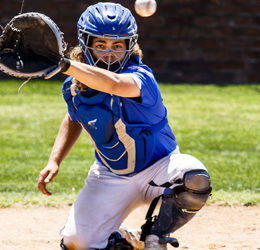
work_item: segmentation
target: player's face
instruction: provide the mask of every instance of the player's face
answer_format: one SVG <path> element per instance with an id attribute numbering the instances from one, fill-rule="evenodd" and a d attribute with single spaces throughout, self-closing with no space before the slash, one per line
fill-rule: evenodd
<path id="1" fill-rule="evenodd" d="M 126 44 L 125 40 L 121 39 L 117 39 L 99 38 L 94 38 L 91 46 L 94 50 L 92 52 L 94 58 L 97 59 L 101 58 L 107 63 L 113 64 L 113 63 L 117 61 L 121 62 L 123 60 L 126 53 Z"/>

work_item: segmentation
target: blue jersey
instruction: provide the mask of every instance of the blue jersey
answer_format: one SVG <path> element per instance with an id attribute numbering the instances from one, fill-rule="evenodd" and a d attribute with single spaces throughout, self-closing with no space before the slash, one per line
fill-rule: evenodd
<path id="1" fill-rule="evenodd" d="M 141 91 L 141 98 L 129 98 L 121 97 L 89 89 L 85 90 L 80 93 L 76 89 L 76 95 L 72 95 L 70 89 L 73 77 L 68 77 L 65 81 L 63 87 L 63 93 L 65 101 L 67 102 L 69 115 L 74 122 L 79 122 L 88 133 L 94 145 L 96 158 L 113 172 L 120 175 L 126 175 L 138 172 L 148 167 L 174 150 L 177 145 L 175 138 L 169 125 L 167 119 L 167 110 L 163 103 L 159 87 L 150 68 L 142 63 L 137 57 L 135 61 L 130 61 L 121 74 L 130 74 L 140 87 Z"/>

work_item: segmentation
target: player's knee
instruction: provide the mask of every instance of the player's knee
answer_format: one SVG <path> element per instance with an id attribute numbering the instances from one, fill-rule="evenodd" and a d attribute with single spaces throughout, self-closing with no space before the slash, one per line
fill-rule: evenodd
<path id="1" fill-rule="evenodd" d="M 178 186 L 173 189 L 174 197 L 175 200 L 177 204 L 180 208 L 192 211 L 197 211 L 203 207 L 207 200 L 210 194 L 212 187 L 211 189 L 211 184 L 210 177 L 207 171 L 205 170 L 193 170 L 185 173 L 182 181 L 182 185 Z"/>

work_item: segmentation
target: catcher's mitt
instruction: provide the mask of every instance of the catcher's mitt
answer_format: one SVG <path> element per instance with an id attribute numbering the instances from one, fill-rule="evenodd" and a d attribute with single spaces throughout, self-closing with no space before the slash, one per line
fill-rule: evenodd
<path id="1" fill-rule="evenodd" d="M 22 78 L 33 78 L 42 77 L 49 78 L 61 71 L 64 64 L 64 52 L 66 49 L 66 45 L 63 36 L 58 27 L 50 18 L 40 13 L 34 12 L 28 12 L 30 13 L 25 13 L 15 16 L 5 27 L 0 38 L 0 70 L 15 77 Z"/>

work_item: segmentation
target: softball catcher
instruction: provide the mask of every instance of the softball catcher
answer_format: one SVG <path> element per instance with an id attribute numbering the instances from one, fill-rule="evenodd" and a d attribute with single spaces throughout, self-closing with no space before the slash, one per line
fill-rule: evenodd
<path id="1" fill-rule="evenodd" d="M 65 158 L 83 131 L 88 133 L 95 149 L 95 161 L 91 167 L 84 186 L 73 205 L 66 223 L 61 231 L 62 239 L 61 248 L 66 249 L 124 249 L 143 248 L 139 241 L 134 243 L 129 236 L 126 241 L 127 232 L 119 228 L 123 221 L 134 209 L 143 204 L 151 204 L 146 216 L 147 221 L 142 227 L 140 240 L 144 242 L 144 249 L 167 249 L 167 244 L 178 247 L 178 241 L 168 235 L 185 224 L 204 206 L 211 192 L 210 178 L 206 168 L 199 160 L 190 155 L 180 153 L 176 140 L 167 120 L 167 110 L 163 103 L 159 87 L 151 69 L 142 62 L 142 52 L 137 43 L 138 38 L 136 21 L 130 11 L 121 5 L 107 2 L 89 6 L 81 15 L 77 25 L 79 45 L 71 50 L 70 59 L 65 59 L 63 53 L 58 53 L 54 58 L 55 69 L 48 69 L 44 76 L 48 78 L 60 71 L 69 76 L 64 83 L 62 92 L 69 111 L 62 122 L 47 165 L 39 174 L 38 187 L 44 195 L 51 195 L 46 186 L 58 173 L 60 164 Z M 153 211 L 159 199 L 161 202 L 158 216 L 153 216 Z M 0 66 L 7 73 L 9 68 L 3 65 L 3 56 L 7 54 L 2 53 Z"/>

